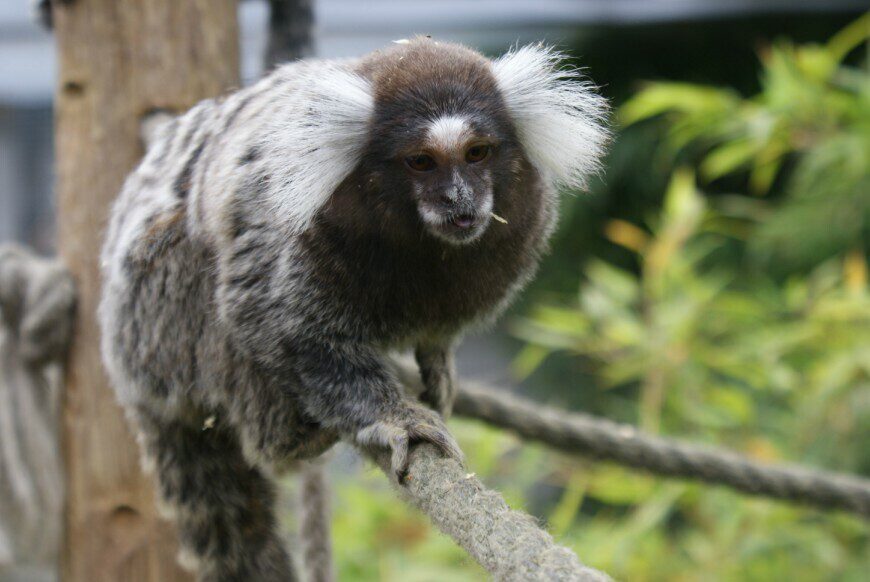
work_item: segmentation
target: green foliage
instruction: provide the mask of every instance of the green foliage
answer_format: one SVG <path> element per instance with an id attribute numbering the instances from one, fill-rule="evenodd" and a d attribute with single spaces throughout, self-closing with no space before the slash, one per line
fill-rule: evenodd
<path id="1" fill-rule="evenodd" d="M 846 445 L 855 441 L 861 426 L 870 426 L 870 406 L 865 402 L 870 382 L 870 302 L 865 261 L 858 253 L 820 266 L 807 278 L 796 277 L 782 286 L 763 277 L 740 278 L 711 259 L 730 237 L 722 233 L 723 216 L 711 210 L 696 189 L 690 172 L 676 172 L 661 215 L 649 234 L 625 223 L 612 222 L 607 231 L 614 240 L 635 247 L 641 263 L 640 277 L 602 262 L 593 262 L 586 270 L 587 279 L 576 300 L 567 304 L 540 304 L 512 326 L 515 334 L 526 341 L 538 364 L 549 351 L 571 352 L 592 366 L 603 390 L 640 386 L 639 424 L 649 430 L 658 430 L 663 419 L 667 430 L 689 431 L 701 439 L 721 432 L 741 447 L 756 438 L 751 432 L 760 428 L 775 434 L 789 434 L 788 448 L 799 457 L 810 454 L 827 465 L 855 469 L 861 450 Z M 792 440 L 799 426 L 809 436 Z M 815 438 L 824 426 L 827 432 L 822 440 Z"/>
<path id="2" fill-rule="evenodd" d="M 735 176 L 745 179 L 747 190 L 754 195 L 781 194 L 784 198 L 771 218 L 758 226 L 750 246 L 756 256 L 784 272 L 809 267 L 850 248 L 863 247 L 870 241 L 870 78 L 866 62 L 858 67 L 846 64 L 846 58 L 870 37 L 870 13 L 832 38 L 826 45 L 796 46 L 784 40 L 762 52 L 761 92 L 746 100 L 730 89 L 672 83 L 652 83 L 626 103 L 620 113 L 620 120 L 627 125 L 666 114 L 668 152 L 672 163 L 686 153 L 697 162 L 700 177 L 709 182 Z"/>
<path id="3" fill-rule="evenodd" d="M 781 41 L 763 54 L 762 92 L 745 100 L 734 90 L 678 83 L 651 83 L 625 104 L 618 116 L 626 126 L 657 117 L 648 127 L 665 129 L 664 148 L 656 155 L 672 172 L 660 209 L 639 224 L 613 218 L 604 225 L 603 236 L 634 259 L 618 263 L 590 259 L 577 295 L 543 296 L 512 323 L 511 332 L 526 343 L 515 360 L 514 371 L 534 384 L 542 368 L 565 366 L 565 360 L 577 362 L 590 380 L 596 408 L 615 418 L 632 421 L 647 430 L 730 447 L 760 460 L 797 462 L 867 475 L 870 471 L 870 295 L 866 255 L 870 220 L 870 75 L 845 61 L 869 37 L 869 14 L 822 46 L 797 46 Z M 620 578 L 635 580 L 696 579 L 711 580 L 861 580 L 870 569 L 870 526 L 861 520 L 737 495 L 714 487 L 655 479 L 614 467 L 591 465 L 566 477 L 562 498 L 549 515 L 554 528 L 574 544 L 581 556 Z M 698 182 L 719 194 L 700 193 Z M 577 508 L 573 522 L 564 516 Z"/>
<path id="4" fill-rule="evenodd" d="M 618 413 L 628 405 L 636 411 L 637 423 L 648 430 L 673 433 L 689 439 L 722 444 L 767 461 L 799 461 L 844 471 L 870 472 L 866 451 L 870 445 L 870 301 L 866 260 L 858 252 L 823 264 L 806 277 L 795 277 L 781 285 L 762 276 L 747 280 L 715 260 L 717 251 L 734 236 L 727 216 L 711 209 L 688 170 L 677 170 L 667 193 L 663 210 L 647 230 L 616 221 L 607 226 L 608 237 L 637 253 L 641 267 L 639 275 L 597 261 L 589 265 L 580 293 L 571 301 L 539 304 L 513 325 L 513 332 L 528 343 L 516 361 L 544 364 L 547 353 L 564 352 L 584 361 L 597 380 L 602 399 Z M 616 575 L 630 580 L 717 579 L 859 580 L 870 565 L 870 529 L 864 521 L 743 497 L 708 486 L 661 481 L 612 467 L 592 466 L 568 479 L 552 519 L 585 557 Z M 583 507 L 579 527 L 567 527 L 563 509 Z M 523 373 L 531 373 L 535 367 L 522 365 Z"/>

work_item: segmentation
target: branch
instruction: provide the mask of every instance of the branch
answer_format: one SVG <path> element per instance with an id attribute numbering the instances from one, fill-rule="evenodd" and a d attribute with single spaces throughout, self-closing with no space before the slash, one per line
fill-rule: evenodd
<path id="1" fill-rule="evenodd" d="M 581 564 L 574 552 L 555 544 L 551 536 L 540 528 L 531 516 L 509 508 L 501 495 L 486 488 L 473 474 L 468 474 L 456 460 L 442 458 L 432 445 L 419 445 L 412 450 L 408 477 L 404 485 L 398 485 L 391 476 L 389 451 L 368 451 L 369 455 L 389 477 L 404 498 L 428 516 L 438 529 L 452 538 L 497 580 L 512 580 L 605 581 L 610 579 L 604 574 Z"/>
<path id="2" fill-rule="evenodd" d="M 480 383 L 462 382 L 454 409 L 458 415 L 477 419 L 514 432 L 526 439 L 536 440 L 568 453 L 585 455 L 648 471 L 657 475 L 686 478 L 727 486 L 745 493 L 804 503 L 827 510 L 841 509 L 870 518 L 870 481 L 858 477 L 819 471 L 795 466 L 762 464 L 728 451 L 683 443 L 678 441 L 644 434 L 633 427 L 582 414 L 568 412 L 537 404 Z M 399 376 L 411 392 L 418 393 L 422 388 L 416 367 L 403 363 L 396 365 Z"/>

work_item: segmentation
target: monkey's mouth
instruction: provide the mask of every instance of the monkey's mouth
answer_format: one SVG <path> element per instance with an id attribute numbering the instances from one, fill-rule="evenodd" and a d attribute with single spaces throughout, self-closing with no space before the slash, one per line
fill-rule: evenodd
<path id="1" fill-rule="evenodd" d="M 464 214 L 454 214 L 449 217 L 448 222 L 460 230 L 468 230 L 473 228 L 478 220 L 476 214 L 466 213 Z"/>
<path id="2" fill-rule="evenodd" d="M 418 211 L 425 230 L 431 235 L 445 242 L 455 245 L 461 245 L 471 243 L 480 238 L 487 229 L 491 219 L 492 197 L 487 196 L 477 200 L 469 200 L 449 205 L 422 201 L 418 202 Z"/>
<path id="3" fill-rule="evenodd" d="M 460 212 L 450 212 L 422 211 L 423 221 L 429 232 L 436 237 L 451 244 L 464 244 L 472 242 L 478 239 L 486 229 L 488 222 L 488 217 L 481 213 L 472 211 Z"/>

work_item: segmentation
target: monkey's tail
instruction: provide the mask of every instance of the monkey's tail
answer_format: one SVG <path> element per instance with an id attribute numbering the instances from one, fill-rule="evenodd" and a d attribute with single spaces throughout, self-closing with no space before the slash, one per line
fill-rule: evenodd
<path id="1" fill-rule="evenodd" d="M 322 462 L 305 462 L 299 476 L 299 541 L 302 552 L 302 568 L 307 582 L 333 582 L 335 579 L 333 567 L 330 525 L 331 518 L 330 491 Z"/>
<path id="2" fill-rule="evenodd" d="M 243 456 L 240 444 L 233 431 L 220 425 L 203 427 L 180 421 L 168 420 L 139 408 L 134 416 L 140 431 L 139 438 L 147 464 L 152 465 L 156 472 L 159 493 L 168 517 L 174 518 L 182 547 L 181 564 L 196 572 L 198 581 L 223 582 L 248 580 L 260 582 L 291 582 L 297 579 L 290 560 L 279 534 L 274 510 L 275 494 L 272 482 L 257 469 L 249 465 Z"/>

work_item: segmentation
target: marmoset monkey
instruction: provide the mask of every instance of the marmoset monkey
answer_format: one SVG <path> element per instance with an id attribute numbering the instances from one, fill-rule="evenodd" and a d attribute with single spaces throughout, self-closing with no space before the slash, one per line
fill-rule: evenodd
<path id="1" fill-rule="evenodd" d="M 120 401 L 137 431 L 144 456 L 156 469 L 160 495 L 175 515 L 183 548 L 195 561 L 200 580 L 292 580 L 291 562 L 276 533 L 270 472 L 292 461 L 317 456 L 341 438 L 360 446 L 390 448 L 397 478 L 407 471 L 409 443 L 425 441 L 456 459 L 462 454 L 439 414 L 448 415 L 454 397 L 451 347 L 465 330 L 494 320 L 533 273 L 557 218 L 557 186 L 579 187 L 595 171 L 607 137 L 602 122 L 606 105 L 573 70 L 562 69 L 561 55 L 543 46 L 520 47 L 493 62 L 465 47 L 420 38 L 400 43 L 357 60 L 299 62 L 282 66 L 258 83 L 218 100 L 206 100 L 163 126 L 143 161 L 127 180 L 113 209 L 102 256 L 104 284 L 100 314 L 105 362 Z M 427 389 L 421 398 L 435 410 L 403 397 L 386 361 L 390 351 L 413 347 Z"/>

